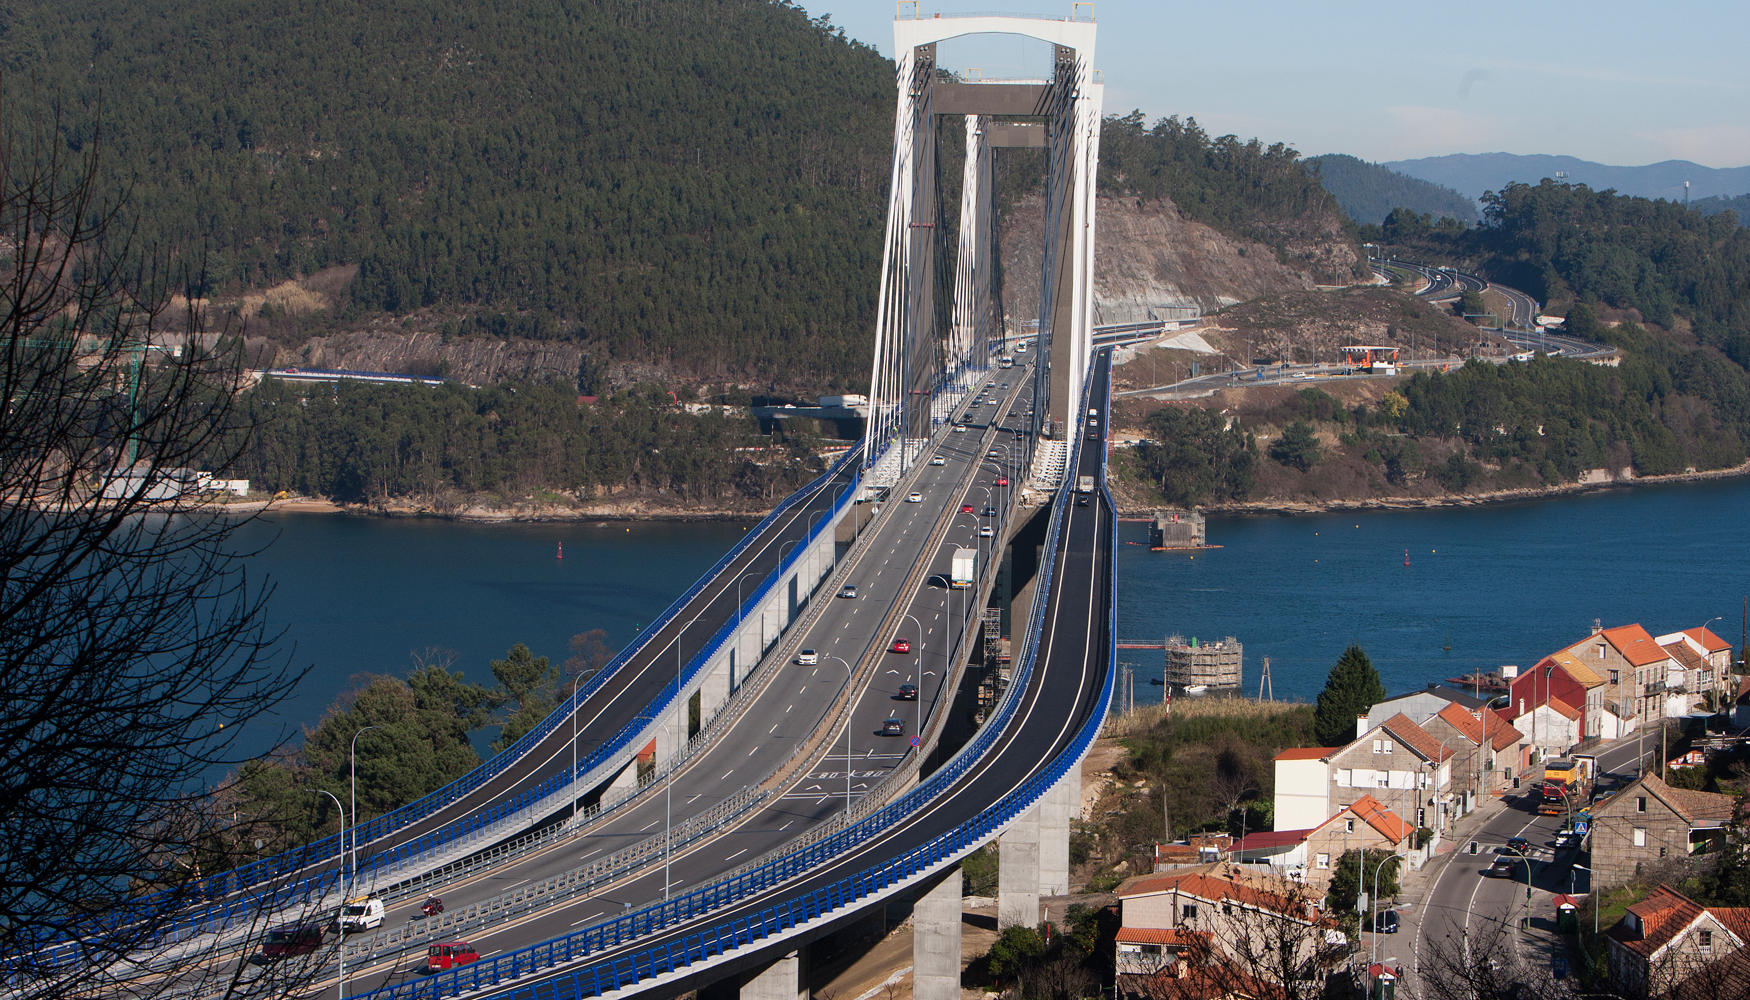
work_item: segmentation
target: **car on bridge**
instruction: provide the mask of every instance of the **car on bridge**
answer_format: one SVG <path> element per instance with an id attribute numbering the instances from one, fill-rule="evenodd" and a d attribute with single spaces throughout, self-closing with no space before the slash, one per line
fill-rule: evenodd
<path id="1" fill-rule="evenodd" d="M 937 455 L 932 457 L 929 463 L 932 466 L 945 466 L 945 456 Z"/>
<path id="2" fill-rule="evenodd" d="M 999 487 L 1006 487 L 1009 485 L 1009 481 L 1007 477 L 998 477 L 995 482 L 995 485 Z"/>
<path id="3" fill-rule="evenodd" d="M 838 597 L 845 599 L 855 599 L 857 596 L 857 588 L 855 584 L 845 584 L 838 593 Z"/>
<path id="4" fill-rule="evenodd" d="M 812 649 L 802 649 L 799 653 L 796 662 L 800 665 L 818 665 L 818 654 L 816 650 Z"/>
<path id="5" fill-rule="evenodd" d="M 896 638 L 891 646 L 891 652 L 899 654 L 907 654 L 911 652 L 911 645 L 908 639 L 902 638 Z"/>
<path id="6" fill-rule="evenodd" d="M 984 525 L 979 528 L 978 535 L 981 537 L 993 537 L 993 530 L 991 526 L 987 525 Z"/>
<path id="7" fill-rule="evenodd" d="M 884 723 L 881 730 L 881 735 L 886 736 L 903 736 L 905 731 L 903 720 L 895 717 L 887 719 Z"/>
<path id="8" fill-rule="evenodd" d="M 897 696 L 898 700 L 907 701 L 917 701 L 919 695 L 917 685 L 908 683 L 900 685 Z"/>
<path id="9" fill-rule="evenodd" d="M 456 967 L 478 961 L 480 957 L 476 948 L 465 941 L 451 941 L 433 944 L 429 947 L 426 965 L 427 973 L 445 971 Z"/>
<path id="10" fill-rule="evenodd" d="M 264 965 L 289 957 L 312 954 L 321 949 L 324 942 L 324 928 L 319 922 L 285 924 L 268 931 L 259 952 L 250 959 L 253 964 Z"/>
<path id="11" fill-rule="evenodd" d="M 911 503 L 922 503 L 922 493 L 913 491 L 909 494 L 906 502 Z"/>
<path id="12" fill-rule="evenodd" d="M 993 506 L 986 506 L 982 512 L 982 516 L 987 517 L 994 517 L 998 516 L 998 510 Z"/>
<path id="13" fill-rule="evenodd" d="M 360 896 L 347 900 L 335 922 L 337 930 L 343 933 L 373 929 L 382 925 L 385 919 L 385 905 L 380 898 L 373 896 Z"/>
<path id="14" fill-rule="evenodd" d="M 975 510 L 974 506 L 969 503 L 961 505 L 961 513 L 968 514 L 973 514 Z"/>
<path id="15" fill-rule="evenodd" d="M 955 433 L 966 433 L 966 426 L 963 424 L 956 424 L 950 429 Z"/>

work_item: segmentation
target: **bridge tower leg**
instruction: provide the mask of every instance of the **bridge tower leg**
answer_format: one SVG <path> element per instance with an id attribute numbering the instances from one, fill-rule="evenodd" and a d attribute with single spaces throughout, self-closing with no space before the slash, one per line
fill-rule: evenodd
<path id="1" fill-rule="evenodd" d="M 763 969 L 745 978 L 739 992 L 740 1000 L 809 1000 L 807 985 L 808 966 L 807 959 L 807 948 L 804 947 L 775 961 Z"/>
<path id="2" fill-rule="evenodd" d="M 1002 833 L 999 850 L 998 930 L 1013 926 L 1033 927 L 1039 922 L 1041 804 L 1037 803 Z"/>
<path id="3" fill-rule="evenodd" d="M 1078 817 L 1081 792 L 1081 767 L 1079 763 L 1047 792 L 1040 804 L 1040 893 L 1044 895 L 1066 895 L 1069 891 L 1069 842 L 1072 820 Z"/>
<path id="4" fill-rule="evenodd" d="M 913 911 L 914 1000 L 960 1000 L 963 876 L 961 868 L 957 866 L 916 902 Z"/>

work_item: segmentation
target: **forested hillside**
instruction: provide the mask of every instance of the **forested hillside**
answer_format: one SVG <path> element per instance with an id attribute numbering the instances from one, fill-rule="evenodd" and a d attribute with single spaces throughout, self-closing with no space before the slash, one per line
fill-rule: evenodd
<path id="1" fill-rule="evenodd" d="M 520 314 L 522 332 L 577 340 L 684 371 L 829 374 L 863 369 L 885 199 L 892 100 L 889 63 L 791 6 L 759 0 L 529 0 L 517 4 L 460 0 L 332 0 L 319 4 L 276 4 L 252 0 L 14 0 L 6 6 L 0 53 L 14 113 L 30 113 L 28 90 L 57 99 L 59 136 L 72 151 L 100 141 L 108 192 L 131 188 L 129 211 L 145 241 L 206 257 L 213 290 L 266 285 L 337 264 L 359 264 L 351 308 L 400 314 L 435 305 Z"/>
<path id="2" fill-rule="evenodd" d="M 1394 208 L 1404 208 L 1419 214 L 1428 214 L 1436 218 L 1449 217 L 1471 226 L 1478 220 L 1475 203 L 1458 191 L 1400 173 L 1382 165 L 1371 163 L 1343 154 L 1327 154 L 1308 159 L 1326 189 L 1332 193 L 1349 217 L 1360 223 L 1382 223 Z"/>
<path id="3" fill-rule="evenodd" d="M 1691 202 L 1691 207 L 1705 215 L 1710 216 L 1729 211 L 1734 212 L 1740 225 L 1750 225 L 1750 194 L 1744 194 L 1734 197 L 1713 196 Z"/>

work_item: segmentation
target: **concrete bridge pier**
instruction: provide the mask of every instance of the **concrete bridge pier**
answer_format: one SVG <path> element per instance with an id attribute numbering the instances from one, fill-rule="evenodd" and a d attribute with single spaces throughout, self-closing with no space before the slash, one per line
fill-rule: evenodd
<path id="1" fill-rule="evenodd" d="M 809 1000 L 807 985 L 808 974 L 807 947 L 805 946 L 770 963 L 762 968 L 732 976 L 703 987 L 698 992 L 699 1000 Z"/>
<path id="2" fill-rule="evenodd" d="M 961 1000 L 961 980 L 963 873 L 958 864 L 916 901 L 912 912 L 914 975 L 913 1000 Z"/>
<path id="3" fill-rule="evenodd" d="M 1039 900 L 1042 895 L 1063 895 L 1069 892 L 1069 839 L 1071 820 L 1080 812 L 1080 765 L 1066 774 L 1030 809 L 1002 834 L 999 848 L 998 929 L 1014 926 L 1035 926 L 1039 920 Z"/>

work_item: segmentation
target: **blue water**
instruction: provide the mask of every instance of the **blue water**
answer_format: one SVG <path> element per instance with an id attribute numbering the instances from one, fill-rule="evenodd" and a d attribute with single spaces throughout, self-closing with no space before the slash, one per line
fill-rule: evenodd
<path id="1" fill-rule="evenodd" d="M 1155 642 L 1172 632 L 1207 640 L 1235 634 L 1245 645 L 1245 687 L 1254 695 L 1261 658 L 1270 656 L 1276 697 L 1312 699 L 1347 643 L 1364 645 L 1393 693 L 1480 668 L 1529 663 L 1585 635 L 1595 617 L 1610 625 L 1639 621 L 1657 635 L 1725 617 L 1713 627 L 1734 643 L 1739 635 L 1741 601 L 1750 584 L 1750 479 L 1647 487 L 1484 507 L 1316 516 L 1210 518 L 1208 540 L 1224 547 L 1191 555 L 1148 552 L 1144 523 L 1123 523 L 1118 556 L 1120 637 Z M 269 572 L 278 588 L 269 606 L 275 624 L 284 627 L 293 662 L 313 668 L 294 697 L 248 731 L 252 750 L 311 724 L 364 673 L 406 675 L 416 653 L 431 647 L 453 651 L 453 666 L 474 680 L 491 681 L 488 663 L 517 642 L 562 662 L 571 635 L 600 626 L 617 647 L 658 614 L 739 539 L 748 525 L 715 523 L 493 524 L 286 513 L 249 529 L 252 539 L 278 535 L 251 567 Z M 1158 700 L 1161 652 L 1120 651 L 1137 668 L 1137 700 Z"/>
<path id="2" fill-rule="evenodd" d="M 1207 521 L 1208 542 L 1224 547 L 1195 554 L 1157 553 L 1127 542 L 1146 542 L 1146 524 L 1124 523 L 1118 555 L 1120 638 L 1158 642 L 1169 632 L 1206 640 L 1235 635 L 1245 646 L 1244 689 L 1255 696 L 1262 658 L 1269 655 L 1275 696 L 1310 699 L 1321 689 L 1331 666 L 1350 642 L 1364 646 L 1392 694 L 1503 663 L 1524 666 L 1587 635 L 1595 617 L 1609 626 L 1638 621 L 1656 635 L 1696 626 L 1717 615 L 1716 632 L 1737 644 L 1743 597 L 1750 587 L 1750 480 L 1737 479 L 1652 486 L 1477 507 L 1285 517 L 1220 517 Z M 1162 689 L 1145 682 L 1161 676 L 1162 653 L 1131 649 L 1118 657 L 1137 668 L 1137 701 L 1159 701 Z"/>
<path id="3" fill-rule="evenodd" d="M 242 532 L 244 545 L 272 541 L 252 559 L 251 572 L 266 570 L 276 588 L 268 606 L 273 627 L 282 628 L 292 664 L 311 669 L 295 696 L 250 728 L 248 747 L 263 749 L 277 737 L 315 723 L 340 694 L 356 686 L 362 674 L 407 675 L 415 666 L 414 655 L 435 647 L 453 659 L 450 669 L 463 671 L 469 680 L 493 683 L 488 664 L 519 641 L 557 663 L 569 656 L 569 638 L 591 628 L 603 628 L 615 649 L 663 611 L 738 540 L 752 523 L 521 523 L 497 524 L 290 513 L 263 518 Z"/>

